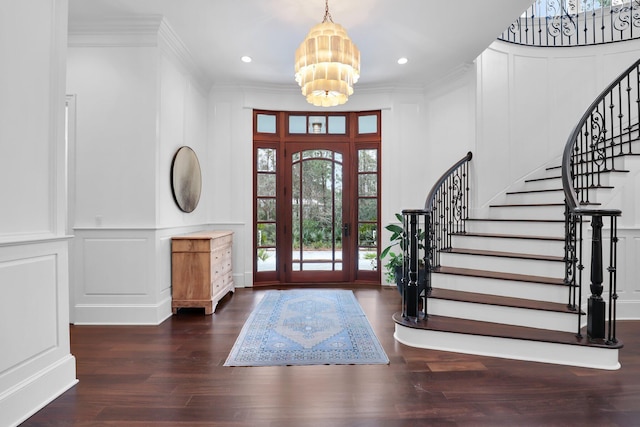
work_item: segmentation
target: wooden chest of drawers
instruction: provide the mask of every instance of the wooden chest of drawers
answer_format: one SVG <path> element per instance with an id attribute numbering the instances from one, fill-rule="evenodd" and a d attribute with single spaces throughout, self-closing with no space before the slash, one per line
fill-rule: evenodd
<path id="1" fill-rule="evenodd" d="M 180 307 L 203 307 L 206 314 L 212 314 L 215 310 L 217 304 L 229 291 L 233 292 L 234 288 L 232 268 L 232 247 L 233 233 L 229 231 L 210 231 L 172 237 L 172 310 L 175 315 Z"/>

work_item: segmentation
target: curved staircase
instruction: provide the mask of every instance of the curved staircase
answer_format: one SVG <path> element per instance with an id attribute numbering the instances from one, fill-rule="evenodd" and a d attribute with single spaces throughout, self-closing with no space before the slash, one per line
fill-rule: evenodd
<path id="1" fill-rule="evenodd" d="M 490 205 L 486 218 L 469 218 L 464 232 L 452 234 L 451 247 L 440 252 L 440 265 L 432 271 L 432 290 L 428 299 L 428 318 L 424 320 L 411 319 L 398 313 L 394 317 L 396 324 L 395 336 L 398 341 L 415 347 L 533 361 L 614 370 L 619 368 L 618 354 L 622 341 L 614 345 L 590 342 L 585 331 L 578 336 L 578 312 L 571 309 L 568 286 L 565 282 L 564 243 L 564 196 L 558 159 L 555 165 L 534 173 L 522 182 L 516 184 L 505 193 L 500 203 Z M 623 173 L 621 169 L 603 174 L 603 183 L 595 193 L 601 201 L 611 197 L 612 182 Z M 581 316 L 581 326 L 586 326 L 586 316 Z"/>

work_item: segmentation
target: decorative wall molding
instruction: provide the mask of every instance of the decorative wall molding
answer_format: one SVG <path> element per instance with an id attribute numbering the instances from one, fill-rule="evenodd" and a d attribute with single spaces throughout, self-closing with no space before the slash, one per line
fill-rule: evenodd
<path id="1" fill-rule="evenodd" d="M 191 75 L 199 90 L 204 94 L 208 92 L 211 82 L 195 61 L 192 55 L 177 33 L 173 29 L 167 20 L 161 15 L 143 15 L 131 17 L 108 17 L 98 20 L 89 20 L 81 22 L 75 22 L 69 25 L 69 38 L 68 43 L 69 47 L 156 47 L 182 67 L 187 72 Z"/>
<path id="2" fill-rule="evenodd" d="M 0 354 L 0 425 L 15 425 L 25 419 L 76 383 L 74 357 L 70 354 L 69 327 L 67 238 L 56 238 L 33 242 L 14 242 L 0 247 L 0 280 L 3 290 L 3 297 L 0 301 L 0 325 L 8 326 L 1 329 L 3 350 Z"/>
<path id="3" fill-rule="evenodd" d="M 72 317 L 74 324 L 119 324 L 158 325 L 172 315 L 171 306 L 171 236 L 215 229 L 228 229 L 234 231 L 234 252 L 244 244 L 243 223 L 220 223 L 184 227 L 146 228 L 90 228 L 75 229 L 76 235 L 74 264 L 76 269 L 73 271 L 75 287 L 73 298 Z M 238 266 L 234 256 L 234 280 L 242 287 L 245 282 L 244 269 Z M 120 271 L 113 274 L 106 273 L 109 269 L 113 269 L 115 264 Z"/>

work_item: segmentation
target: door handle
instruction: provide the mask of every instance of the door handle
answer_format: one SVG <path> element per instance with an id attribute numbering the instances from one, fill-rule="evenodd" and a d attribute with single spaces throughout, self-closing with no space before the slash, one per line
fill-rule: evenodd
<path id="1" fill-rule="evenodd" d="M 343 235 L 346 237 L 350 236 L 350 224 L 348 223 L 344 223 L 343 228 Z"/>

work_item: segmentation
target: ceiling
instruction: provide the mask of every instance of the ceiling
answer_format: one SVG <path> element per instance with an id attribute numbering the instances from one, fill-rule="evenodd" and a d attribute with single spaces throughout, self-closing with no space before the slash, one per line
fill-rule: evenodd
<path id="1" fill-rule="evenodd" d="M 69 0 L 69 19 L 70 25 L 135 15 L 162 15 L 187 47 L 195 61 L 212 84 L 267 85 L 294 85 L 294 52 L 312 26 L 322 21 L 325 10 L 324 0 Z M 329 0 L 329 9 L 334 22 L 343 25 L 361 52 L 361 78 L 356 86 L 426 86 L 463 65 L 470 63 L 525 10 L 532 0 L 369 0 Z M 410 60 L 406 65 L 397 65 L 397 59 L 404 56 Z M 242 55 L 252 56 L 252 63 L 241 62 Z"/>

